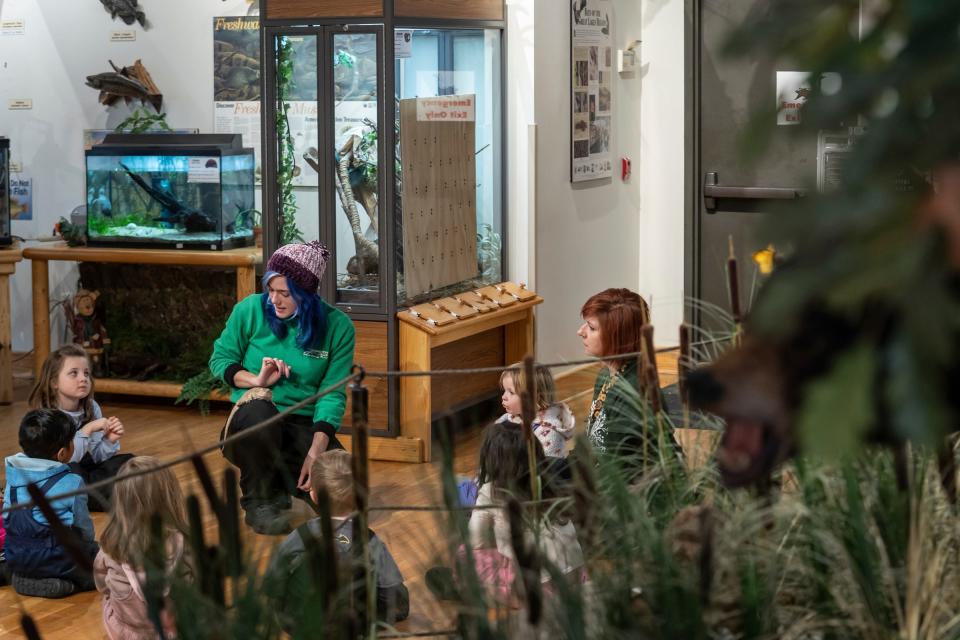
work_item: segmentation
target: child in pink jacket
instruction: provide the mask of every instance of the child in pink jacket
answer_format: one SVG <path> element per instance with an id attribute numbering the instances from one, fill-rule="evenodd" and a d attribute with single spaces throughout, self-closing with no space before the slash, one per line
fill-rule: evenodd
<path id="1" fill-rule="evenodd" d="M 125 463 L 117 478 L 146 469 L 156 469 L 151 473 L 120 481 L 114 486 L 113 505 L 109 521 L 101 536 L 101 550 L 94 562 L 94 581 L 102 596 L 103 620 L 109 640 L 151 640 L 160 637 L 149 617 L 143 590 L 146 578 L 145 558 L 150 538 L 150 520 L 154 513 L 160 513 L 166 534 L 166 563 L 164 570 L 168 579 L 188 579 L 191 573 L 184 551 L 184 534 L 186 530 L 183 494 L 171 469 L 157 469 L 161 462 L 154 457 L 138 456 Z M 160 613 L 165 637 L 176 636 L 176 627 L 172 604 L 169 597 Z"/>

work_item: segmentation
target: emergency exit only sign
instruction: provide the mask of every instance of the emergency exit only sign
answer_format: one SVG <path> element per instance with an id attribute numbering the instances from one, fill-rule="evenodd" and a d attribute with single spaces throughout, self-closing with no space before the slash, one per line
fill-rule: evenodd
<path id="1" fill-rule="evenodd" d="M 417 121 L 432 122 L 475 122 L 475 94 L 419 98 L 417 100 Z"/>

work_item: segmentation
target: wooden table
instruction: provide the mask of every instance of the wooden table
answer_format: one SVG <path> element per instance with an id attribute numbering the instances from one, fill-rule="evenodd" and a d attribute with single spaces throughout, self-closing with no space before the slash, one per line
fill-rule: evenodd
<path id="1" fill-rule="evenodd" d="M 11 404 L 13 400 L 12 355 L 12 333 L 11 310 L 9 278 L 15 271 L 16 265 L 22 258 L 21 251 L 18 246 L 0 249 L 0 404 Z"/>
<path id="2" fill-rule="evenodd" d="M 256 291 L 256 266 L 262 262 L 262 248 L 246 247 L 217 252 L 159 249 L 124 249 L 81 247 L 70 247 L 63 243 L 30 247 L 23 250 L 23 257 L 29 258 L 32 262 L 34 349 L 34 370 L 37 377 L 50 350 L 49 295 L 49 261 L 63 261 L 215 267 L 233 267 L 236 272 L 236 291 L 238 301 Z M 97 390 L 102 392 L 169 397 L 178 397 L 181 384 L 166 382 L 155 382 L 105 378 L 97 380 Z"/>
<path id="3" fill-rule="evenodd" d="M 534 354 L 534 307 L 544 301 L 541 297 L 537 296 L 525 302 L 521 302 L 470 318 L 442 326 L 431 325 L 413 316 L 407 311 L 398 312 L 400 371 L 430 371 L 432 349 L 458 341 L 465 340 L 484 332 L 500 327 L 504 328 L 504 365 L 508 365 Z M 423 461 L 431 462 L 432 380 L 430 376 L 417 376 L 400 378 L 400 428 L 401 436 L 420 439 L 423 444 Z"/>

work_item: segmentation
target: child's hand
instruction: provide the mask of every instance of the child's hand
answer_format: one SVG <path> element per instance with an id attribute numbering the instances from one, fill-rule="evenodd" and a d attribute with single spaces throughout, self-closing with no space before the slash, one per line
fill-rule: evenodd
<path id="1" fill-rule="evenodd" d="M 102 418 L 88 422 L 82 427 L 80 431 L 89 437 L 96 432 L 103 431 L 107 428 L 109 423 L 107 418 Z"/>
<path id="2" fill-rule="evenodd" d="M 105 439 L 112 443 L 114 443 L 120 440 L 124 433 L 124 428 L 122 423 L 117 417 L 111 417 L 106 420 L 108 420 L 108 424 L 105 430 Z"/>

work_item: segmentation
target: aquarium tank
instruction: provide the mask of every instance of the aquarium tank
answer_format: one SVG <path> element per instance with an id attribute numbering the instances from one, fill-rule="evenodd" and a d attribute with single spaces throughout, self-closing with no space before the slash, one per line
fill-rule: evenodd
<path id="1" fill-rule="evenodd" d="M 256 217 L 254 183 L 254 150 L 242 147 L 240 134 L 113 134 L 86 152 L 87 243 L 91 246 L 209 250 L 221 250 L 254 244 L 254 222 Z"/>
<path id="2" fill-rule="evenodd" d="M 9 160 L 9 139 L 0 136 L 0 246 L 12 244 L 11 226 Z"/>

